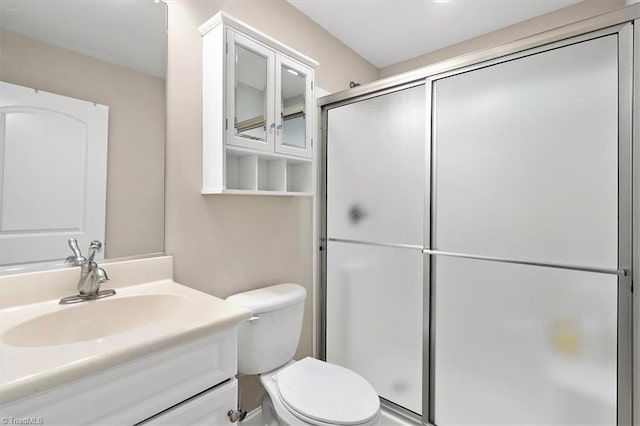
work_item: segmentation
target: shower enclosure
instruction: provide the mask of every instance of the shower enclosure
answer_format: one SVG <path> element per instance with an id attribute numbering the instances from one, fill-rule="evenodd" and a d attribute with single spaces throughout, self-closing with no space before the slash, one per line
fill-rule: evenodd
<path id="1" fill-rule="evenodd" d="M 370 381 L 387 406 L 427 424 L 631 424 L 632 371 L 632 153 L 633 21 L 640 9 L 633 7 L 480 54 L 424 69 L 349 95 L 323 98 L 322 230 L 322 299 L 321 354 L 327 361 L 349 367 Z"/>

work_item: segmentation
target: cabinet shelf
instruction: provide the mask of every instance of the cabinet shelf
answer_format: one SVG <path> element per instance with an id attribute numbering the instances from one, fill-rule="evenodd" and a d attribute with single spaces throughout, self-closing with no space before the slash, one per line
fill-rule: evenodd
<path id="1" fill-rule="evenodd" d="M 202 194 L 209 195 L 249 195 L 272 196 L 312 196 L 315 194 L 312 192 L 301 192 L 279 191 L 246 190 L 223 189 L 219 190 L 212 190 L 207 192 L 203 191 Z"/>
<path id="2" fill-rule="evenodd" d="M 250 154 L 255 154 L 262 158 L 277 159 L 286 159 L 288 163 L 294 164 L 297 163 L 312 163 L 313 159 L 309 158 L 297 157 L 295 156 L 284 154 L 265 152 L 261 152 L 257 153 L 254 149 L 232 146 L 227 146 L 226 149 L 227 154 L 232 155 L 240 156 Z"/>
<path id="3" fill-rule="evenodd" d="M 223 187 L 207 190 L 203 188 L 202 194 L 241 194 L 246 195 L 253 194 L 276 195 L 313 195 L 312 178 L 312 162 L 307 160 L 288 158 L 279 155 L 256 153 L 246 149 L 242 150 L 226 150 L 225 166 L 225 179 Z"/>

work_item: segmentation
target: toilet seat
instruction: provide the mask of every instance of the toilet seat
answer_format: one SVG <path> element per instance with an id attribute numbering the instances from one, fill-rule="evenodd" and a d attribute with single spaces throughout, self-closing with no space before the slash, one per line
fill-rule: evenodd
<path id="1" fill-rule="evenodd" d="M 279 371 L 276 376 L 278 395 L 285 406 L 293 415 L 308 423 L 319 425 L 355 425 L 364 424 L 374 419 L 378 414 L 380 405 L 378 395 L 370 384 L 363 378 L 356 373 L 348 369 L 312 358 L 305 358 Z"/>

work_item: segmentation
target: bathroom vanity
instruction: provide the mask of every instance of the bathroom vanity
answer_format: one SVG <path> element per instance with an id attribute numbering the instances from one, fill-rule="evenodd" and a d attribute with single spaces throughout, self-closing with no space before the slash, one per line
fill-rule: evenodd
<path id="1" fill-rule="evenodd" d="M 173 282 L 172 257 L 160 257 L 105 264 L 111 278 L 107 286 L 118 291 L 111 297 L 67 306 L 58 304 L 59 297 L 73 293 L 79 268 L 21 274 L 0 277 L 0 415 L 9 421 L 26 419 L 34 424 L 223 424 L 230 423 L 227 413 L 237 407 L 237 344 L 236 325 L 250 316 L 248 311 L 217 298 Z"/>

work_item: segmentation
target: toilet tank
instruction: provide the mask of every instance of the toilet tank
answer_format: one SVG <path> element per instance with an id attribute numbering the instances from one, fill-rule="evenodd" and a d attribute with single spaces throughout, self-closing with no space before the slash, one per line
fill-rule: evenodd
<path id="1" fill-rule="evenodd" d="M 238 372 L 244 374 L 261 374 L 275 369 L 289 362 L 295 354 L 300 338 L 304 309 L 304 301 L 306 297 L 306 290 L 298 284 L 284 283 L 229 296 L 226 300 L 239 305 L 251 311 L 254 315 L 251 319 L 240 324 L 238 328 Z"/>

